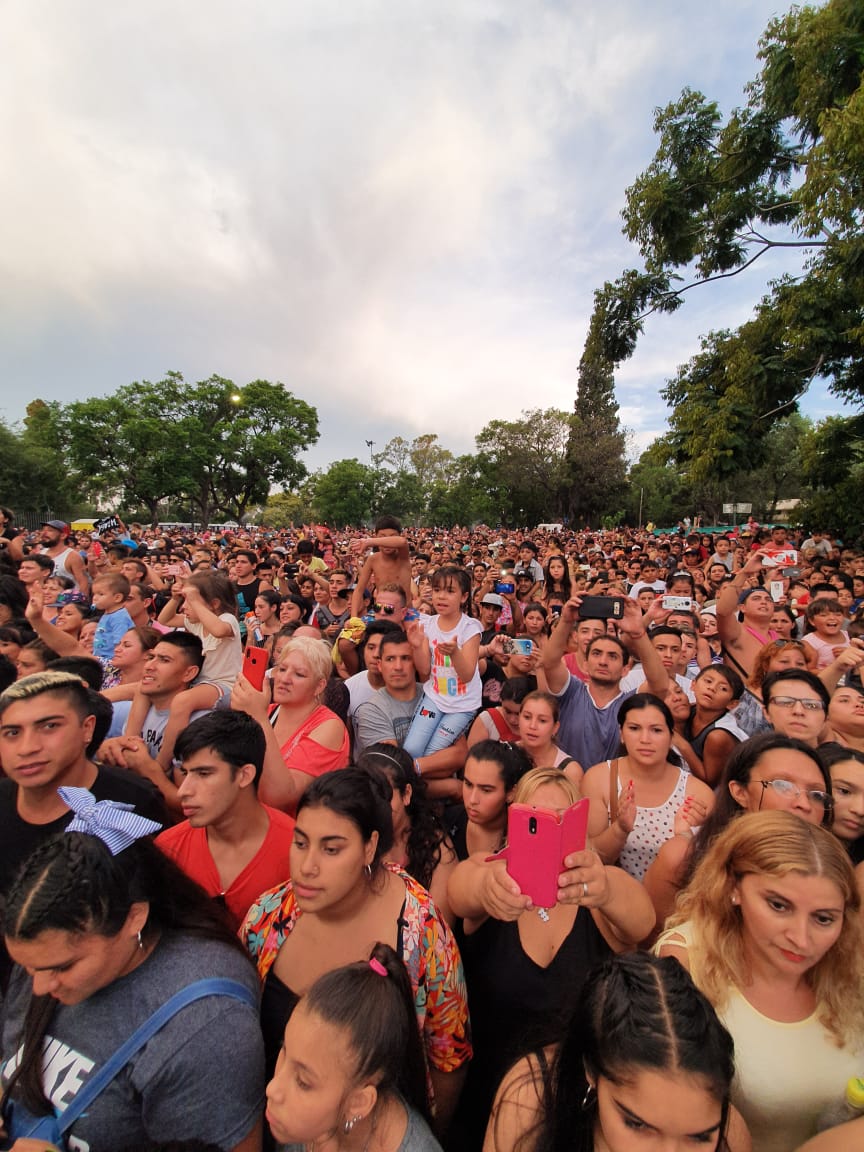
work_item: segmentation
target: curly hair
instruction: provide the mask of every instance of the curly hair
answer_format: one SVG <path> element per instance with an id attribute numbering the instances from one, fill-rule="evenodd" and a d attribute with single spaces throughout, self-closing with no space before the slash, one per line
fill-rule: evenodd
<path id="1" fill-rule="evenodd" d="M 756 693 L 760 692 L 764 679 L 768 675 L 772 660 L 786 649 L 791 648 L 800 653 L 804 661 L 802 668 L 806 668 L 806 648 L 800 640 L 772 640 L 759 649 L 754 659 L 751 673 L 746 683 L 747 688 Z"/>
<path id="2" fill-rule="evenodd" d="M 712 841 L 699 863 L 687 888 L 679 895 L 674 915 L 667 921 L 667 929 L 690 922 L 699 941 L 698 984 L 719 1011 L 727 1003 L 732 986 L 745 987 L 750 976 L 745 946 L 745 928 L 740 907 L 732 902 L 733 891 L 744 875 L 783 877 L 793 875 L 823 877 L 837 886 L 844 905 L 843 922 L 839 939 L 804 976 L 816 995 L 819 1019 L 841 1048 L 851 1040 L 864 1038 L 864 940 L 861 923 L 861 900 L 852 866 L 842 845 L 831 833 L 784 811 L 750 813 L 737 818 Z"/>
<path id="3" fill-rule="evenodd" d="M 412 758 L 402 749 L 393 745 L 377 743 L 368 747 L 358 759 L 356 766 L 359 770 L 372 774 L 384 774 L 392 787 L 404 797 L 410 785 L 411 797 L 407 810 L 410 822 L 410 830 L 406 846 L 407 858 L 405 869 L 418 883 L 428 890 L 434 873 L 442 857 L 442 844 L 446 838 L 446 833 L 428 799 L 426 781 L 415 773 Z"/>

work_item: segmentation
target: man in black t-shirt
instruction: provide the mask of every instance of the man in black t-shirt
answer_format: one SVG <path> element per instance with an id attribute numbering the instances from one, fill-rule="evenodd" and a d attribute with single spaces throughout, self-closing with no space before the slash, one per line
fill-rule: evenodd
<path id="1" fill-rule="evenodd" d="M 11 509 L 0 505 L 0 547 L 4 548 L 15 562 L 20 562 L 23 556 L 23 548 L 24 536 L 18 529 L 13 526 L 14 515 Z"/>
<path id="2" fill-rule="evenodd" d="M 21 864 L 39 844 L 64 828 L 73 815 L 56 792 L 59 786 L 88 788 L 98 801 L 108 799 L 133 805 L 137 813 L 164 824 L 167 816 L 158 792 L 151 784 L 126 771 L 99 766 L 88 759 L 87 752 L 96 722 L 88 690 L 79 677 L 69 673 L 49 671 L 22 678 L 0 695 L 0 758 L 8 779 L 0 780 L 0 892 L 5 891 Z"/>

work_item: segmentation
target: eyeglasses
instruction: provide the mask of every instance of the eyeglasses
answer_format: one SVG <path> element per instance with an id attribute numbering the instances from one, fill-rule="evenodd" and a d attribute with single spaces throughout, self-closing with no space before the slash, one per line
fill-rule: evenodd
<path id="1" fill-rule="evenodd" d="M 373 602 L 370 606 L 374 614 L 381 613 L 386 616 L 391 616 L 398 610 L 396 606 L 390 605 L 385 605 L 375 602 Z"/>
<path id="2" fill-rule="evenodd" d="M 797 704 L 801 704 L 806 711 L 820 711 L 824 710 L 824 703 L 820 700 L 788 696 L 772 696 L 767 703 L 774 704 L 785 709 L 792 709 Z"/>
<path id="3" fill-rule="evenodd" d="M 820 790 L 802 789 L 790 781 L 784 779 L 753 781 L 762 785 L 763 792 L 769 787 L 779 796 L 785 799 L 797 799 L 804 794 L 814 804 L 826 809 L 833 808 L 834 800 L 830 794 Z"/>

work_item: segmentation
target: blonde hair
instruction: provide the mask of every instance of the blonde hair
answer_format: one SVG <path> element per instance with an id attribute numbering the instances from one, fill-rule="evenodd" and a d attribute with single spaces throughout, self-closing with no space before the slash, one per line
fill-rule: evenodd
<path id="1" fill-rule="evenodd" d="M 839 938 L 805 977 L 816 995 L 818 1018 L 841 1047 L 852 1038 L 864 1038 L 864 937 L 861 924 L 861 901 L 852 865 L 841 843 L 829 832 L 785 811 L 748 813 L 736 819 L 710 843 L 687 888 L 679 894 L 674 913 L 667 922 L 667 929 L 689 921 L 699 942 L 698 984 L 719 1011 L 727 1002 L 732 984 L 742 989 L 749 981 L 750 973 L 744 947 L 741 909 L 732 902 L 733 890 L 745 875 L 784 877 L 793 875 L 822 877 L 836 885 L 844 902 L 843 921 Z"/>
<path id="2" fill-rule="evenodd" d="M 316 680 L 328 681 L 332 666 L 330 651 L 325 642 L 310 636 L 295 636 L 282 647 L 280 654 L 280 663 L 288 656 L 296 653 L 305 660 Z"/>
<path id="3" fill-rule="evenodd" d="M 569 804 L 575 803 L 581 799 L 581 794 L 577 785 L 558 768 L 552 767 L 539 767 L 528 771 L 518 782 L 514 790 L 512 802 L 524 804 L 528 803 L 540 787 L 549 784 L 553 784 L 561 788 L 567 799 Z"/>

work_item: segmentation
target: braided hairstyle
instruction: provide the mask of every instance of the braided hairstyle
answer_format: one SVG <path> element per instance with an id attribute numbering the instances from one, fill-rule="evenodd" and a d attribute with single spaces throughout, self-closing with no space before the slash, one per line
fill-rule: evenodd
<path id="1" fill-rule="evenodd" d="M 564 1147 L 575 1152 L 592 1152 L 597 1115 L 596 1094 L 589 1093 L 589 1078 L 593 1084 L 601 1077 L 617 1085 L 639 1071 L 683 1073 L 699 1078 L 722 1105 L 722 1117 L 716 1152 L 727 1147 L 725 1137 L 734 1064 L 733 1041 L 708 1001 L 675 958 L 659 959 L 642 952 L 616 956 L 596 968 L 588 978 L 555 1059 L 544 1076 L 542 1086 L 543 1110 L 537 1127 L 522 1137 L 519 1146 L 541 1152 L 556 1152 Z"/>
<path id="2" fill-rule="evenodd" d="M 64 832 L 47 839 L 26 859 L 9 889 L 2 911 L 2 929 L 8 940 L 32 941 L 44 932 L 54 930 L 73 934 L 84 933 L 111 937 L 120 932 L 134 903 L 147 903 L 150 913 L 141 935 L 149 941 L 163 933 L 175 932 L 223 942 L 246 956 L 223 911 L 214 901 L 147 838 L 139 839 L 114 856 L 99 837 L 79 832 Z M 30 1110 L 42 1114 L 52 1111 L 42 1089 L 42 1045 L 57 1003 L 51 996 L 31 996 L 25 1020 L 22 1059 L 6 1090 L 10 1094 L 14 1086 Z"/>
<path id="3" fill-rule="evenodd" d="M 390 946 L 377 942 L 369 957 L 387 972 L 384 977 L 367 961 L 356 962 L 324 974 L 315 982 L 301 1002 L 304 1009 L 326 1022 L 346 1031 L 354 1061 L 354 1075 L 359 1082 L 375 1081 L 379 1094 L 399 1094 L 428 1121 L 430 1114 L 425 1061 L 411 983 L 403 961 Z"/>

